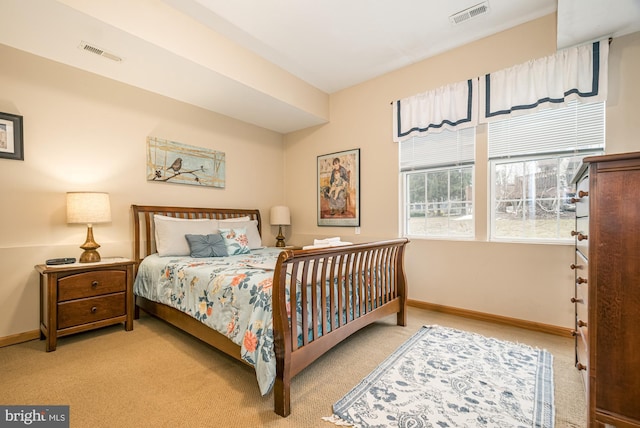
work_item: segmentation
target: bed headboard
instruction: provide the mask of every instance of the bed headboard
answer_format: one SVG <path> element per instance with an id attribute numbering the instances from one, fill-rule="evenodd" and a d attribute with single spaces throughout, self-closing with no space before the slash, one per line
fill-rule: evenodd
<path id="1" fill-rule="evenodd" d="M 132 205 L 134 224 L 134 260 L 138 265 L 143 258 L 155 252 L 155 234 L 153 216 L 155 214 L 188 219 L 225 219 L 249 216 L 251 220 L 258 220 L 258 230 L 261 235 L 261 218 L 259 209 L 238 209 L 216 208 L 177 207 L 157 206 L 150 206 Z"/>

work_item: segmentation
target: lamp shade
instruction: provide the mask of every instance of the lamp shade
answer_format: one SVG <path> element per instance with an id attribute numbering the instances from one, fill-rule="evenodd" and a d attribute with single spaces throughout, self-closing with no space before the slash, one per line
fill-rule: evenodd
<path id="1" fill-rule="evenodd" d="M 80 223 L 87 224 L 111 222 L 111 213 L 109 197 L 109 193 L 85 192 L 67 192 L 67 223 Z"/>
<path id="2" fill-rule="evenodd" d="M 273 206 L 270 211 L 270 225 L 290 225 L 290 211 L 288 207 L 284 206 Z"/>

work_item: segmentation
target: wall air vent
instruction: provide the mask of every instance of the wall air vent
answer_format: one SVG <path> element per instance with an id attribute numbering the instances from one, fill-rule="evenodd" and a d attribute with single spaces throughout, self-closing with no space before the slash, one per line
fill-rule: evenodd
<path id="1" fill-rule="evenodd" d="M 488 1 L 484 1 L 471 7 L 451 15 L 449 17 L 451 24 L 456 25 L 486 13 L 489 11 L 489 6 Z"/>
<path id="2" fill-rule="evenodd" d="M 122 58 L 112 53 L 106 51 L 100 48 L 83 41 L 82 41 L 78 47 L 80 49 L 84 51 L 92 53 L 114 61 L 118 62 L 122 61 Z"/>

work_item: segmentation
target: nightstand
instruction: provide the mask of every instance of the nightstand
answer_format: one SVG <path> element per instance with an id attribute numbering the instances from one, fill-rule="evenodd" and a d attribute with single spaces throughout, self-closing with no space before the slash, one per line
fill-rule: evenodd
<path id="1" fill-rule="evenodd" d="M 124 323 L 126 332 L 133 329 L 134 302 L 133 289 L 133 261 L 125 258 L 104 258 L 98 263 L 76 263 L 64 265 L 49 266 L 43 264 L 34 266 L 40 275 L 40 323 L 41 339 L 46 339 L 46 352 L 55 351 L 57 344 L 57 338 L 118 323 Z"/>

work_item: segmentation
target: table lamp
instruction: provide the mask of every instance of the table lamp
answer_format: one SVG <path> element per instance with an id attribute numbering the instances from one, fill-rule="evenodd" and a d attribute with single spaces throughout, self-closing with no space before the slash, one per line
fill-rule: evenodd
<path id="1" fill-rule="evenodd" d="M 285 247 L 285 238 L 282 232 L 282 226 L 290 225 L 290 211 L 288 207 L 284 206 L 273 206 L 270 211 L 270 224 L 279 226 L 279 232 L 277 238 L 276 247 Z"/>
<path id="2" fill-rule="evenodd" d="M 111 221 L 111 213 L 108 193 L 86 192 L 67 192 L 67 223 L 72 224 L 87 224 L 88 229 L 87 232 L 86 242 L 80 246 L 84 251 L 79 259 L 79 263 L 98 262 L 102 259 L 96 249 L 101 246 L 96 243 L 93 236 L 92 225 L 95 223 L 103 223 Z"/>

